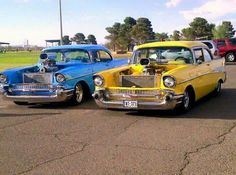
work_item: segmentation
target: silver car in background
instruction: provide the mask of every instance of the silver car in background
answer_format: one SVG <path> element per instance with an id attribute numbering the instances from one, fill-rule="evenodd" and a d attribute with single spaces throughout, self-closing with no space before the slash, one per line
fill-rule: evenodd
<path id="1" fill-rule="evenodd" d="M 213 56 L 217 58 L 221 56 L 219 56 L 219 51 L 214 41 L 212 40 L 200 40 L 200 42 L 205 43 L 203 44 L 207 45 L 211 52 Z"/>

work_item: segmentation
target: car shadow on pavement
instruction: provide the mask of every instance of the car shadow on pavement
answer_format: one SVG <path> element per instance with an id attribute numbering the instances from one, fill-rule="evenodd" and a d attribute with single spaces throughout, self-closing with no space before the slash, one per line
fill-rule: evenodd
<path id="1" fill-rule="evenodd" d="M 83 110 L 89 109 L 94 110 L 100 109 L 99 108 L 96 104 L 92 97 L 89 97 L 89 98 L 85 100 L 82 104 L 76 105 L 72 104 L 68 102 L 58 103 L 45 104 L 37 105 L 30 105 L 29 108 L 46 109 L 57 109 L 68 110 L 72 109 Z"/>
<path id="2" fill-rule="evenodd" d="M 236 62 L 227 62 L 224 64 L 229 65 L 236 65 Z"/>
<path id="3" fill-rule="evenodd" d="M 183 114 L 179 113 L 176 113 L 176 111 L 166 111 L 156 110 L 140 111 L 118 110 L 112 110 L 108 112 L 123 112 L 125 116 L 126 115 L 130 115 L 144 117 L 149 117 L 172 118 L 188 118 L 211 119 L 223 119 L 236 120 L 236 99 L 236 89 L 223 89 L 221 94 L 220 95 L 216 97 L 211 94 L 203 98 L 197 102 L 193 108 L 188 112 Z M 44 109 L 71 110 L 103 110 L 105 109 L 100 109 L 96 104 L 92 98 L 87 99 L 83 104 L 79 105 L 74 105 L 74 106 L 68 103 L 60 103 L 40 105 L 34 105 L 28 107 L 30 108 Z"/>
<path id="4" fill-rule="evenodd" d="M 1 113 L 0 111 L 0 118 L 6 118 L 13 117 L 11 118 L 20 117 L 25 117 L 30 116 L 28 117 L 41 116 L 39 117 L 43 116 L 54 115 L 59 115 L 62 113 L 30 113 L 24 114 L 26 113 L 21 114 L 17 113 Z"/>
<path id="5" fill-rule="evenodd" d="M 208 119 L 221 119 L 232 120 L 236 120 L 236 89 L 223 89 L 221 94 L 218 96 L 214 96 L 211 94 L 203 98 L 197 102 L 196 103 L 192 109 L 186 113 L 182 114 L 176 113 L 176 111 L 156 111 L 158 110 L 152 111 L 135 111 L 127 113 L 129 115 L 143 116 L 150 117 L 173 118 L 187 118 Z"/>

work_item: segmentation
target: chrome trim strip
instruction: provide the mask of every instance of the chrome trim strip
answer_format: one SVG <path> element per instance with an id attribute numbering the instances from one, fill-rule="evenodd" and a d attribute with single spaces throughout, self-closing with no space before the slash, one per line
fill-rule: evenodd
<path id="1" fill-rule="evenodd" d="M 227 73 L 225 72 L 219 72 L 215 71 L 213 72 L 208 72 L 198 76 L 185 80 L 178 83 L 176 84 L 179 85 L 187 82 L 198 78 L 209 74 L 223 73 Z"/>
<path id="2" fill-rule="evenodd" d="M 65 90 L 55 95 L 45 96 L 41 96 L 43 95 L 38 96 L 32 95 L 34 96 L 29 95 L 15 96 L 11 95 L 3 94 L 3 98 L 7 100 L 23 102 L 34 103 L 45 103 L 58 102 L 62 102 L 70 99 L 73 95 L 74 90 Z"/>
<path id="3" fill-rule="evenodd" d="M 23 84 L 15 84 L 12 86 L 12 90 L 15 91 L 21 91 L 25 92 L 34 91 L 47 91 L 51 90 L 55 88 L 56 89 L 56 87 L 55 87 L 51 84 L 39 84 L 31 83 L 33 84 L 29 83 L 25 83 Z"/>
<path id="4" fill-rule="evenodd" d="M 133 110 L 146 109 L 151 109 L 155 110 L 157 109 L 161 110 L 174 109 L 178 104 L 182 103 L 183 94 L 178 95 L 174 95 L 174 94 L 168 91 L 166 91 L 166 94 L 159 94 L 159 95 L 164 98 L 157 99 L 154 95 L 149 97 L 153 97 L 153 98 L 147 101 L 147 98 L 146 100 L 138 99 L 140 97 L 142 98 L 142 96 L 135 96 L 134 98 L 131 94 L 130 98 L 124 96 L 123 98 L 117 99 L 112 100 L 105 96 L 105 90 L 101 91 L 96 91 L 93 95 L 98 106 L 99 106 L 103 108 L 125 109 L 131 109 L 129 108 L 125 108 L 123 104 L 123 101 L 128 100 L 136 100 L 138 103 L 138 108 L 133 109 Z M 165 97 L 168 96 L 169 94 L 170 99 L 167 100 Z M 141 95 L 139 94 L 138 94 L 136 95 Z"/>

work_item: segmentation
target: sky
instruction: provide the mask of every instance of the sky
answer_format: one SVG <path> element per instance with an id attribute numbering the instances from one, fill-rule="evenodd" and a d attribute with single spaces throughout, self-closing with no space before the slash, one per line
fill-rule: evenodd
<path id="1" fill-rule="evenodd" d="M 72 38 L 75 33 L 83 33 L 86 35 L 93 34 L 96 36 L 98 43 L 104 44 L 107 41 L 103 38 L 108 34 L 104 28 L 111 26 L 116 22 L 123 22 L 126 16 L 130 16 L 136 19 L 140 17 L 146 17 L 150 19 L 153 26 L 154 32 L 165 32 L 171 34 L 175 30 L 180 30 L 185 27 L 196 17 L 201 17 L 205 18 L 211 23 L 218 25 L 225 20 L 230 20 L 236 29 L 236 0 L 114 0 L 62 0 L 63 20 L 63 35 L 68 35 Z M 24 45 L 28 39 L 30 45 L 36 45 L 45 46 L 45 39 L 59 39 L 60 35 L 59 22 L 59 13 L 58 0 L 0 0 L 0 42 L 9 42 L 13 45 Z"/>

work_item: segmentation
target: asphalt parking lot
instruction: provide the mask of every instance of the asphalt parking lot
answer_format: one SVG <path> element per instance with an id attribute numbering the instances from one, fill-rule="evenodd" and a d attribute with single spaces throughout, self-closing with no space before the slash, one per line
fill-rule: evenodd
<path id="1" fill-rule="evenodd" d="M 159 111 L 145 112 L 111 111 L 98 109 L 92 99 L 80 106 L 72 107 L 65 105 L 29 106 L 17 106 L 1 99 L 0 104 L 0 175 L 19 175 L 24 174 L 47 175 L 116 175 L 120 174 L 129 175 L 147 175 L 151 174 L 156 175 L 180 175 L 184 174 L 189 175 L 221 175 L 236 175 L 236 169 L 236 65 L 227 65 L 228 77 L 228 81 L 223 88 L 222 95 L 218 97 L 214 97 L 210 96 L 200 101 L 189 113 L 182 115 L 175 115 L 171 112 L 163 112 Z"/>

